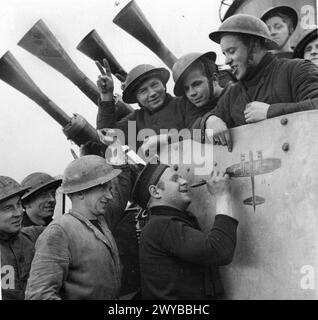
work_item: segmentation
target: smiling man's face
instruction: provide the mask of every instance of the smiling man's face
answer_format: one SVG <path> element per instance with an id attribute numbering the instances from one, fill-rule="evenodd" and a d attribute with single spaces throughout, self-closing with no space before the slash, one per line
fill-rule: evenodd
<path id="1" fill-rule="evenodd" d="M 15 196 L 7 200 L 0 203 L 0 232 L 4 232 L 9 234 L 13 234 L 17 233 L 21 229 L 21 225 L 23 213 L 23 208 L 21 202 L 20 196 Z"/>
<path id="2" fill-rule="evenodd" d="M 161 107 L 164 103 L 166 96 L 166 89 L 164 85 L 160 79 L 156 77 L 151 77 L 146 80 L 139 86 L 137 90 L 136 95 L 137 100 L 142 107 L 149 109 L 147 110 L 153 111 L 156 109 Z"/>
<path id="3" fill-rule="evenodd" d="M 222 36 L 220 44 L 221 45 L 221 49 L 226 58 L 225 63 L 231 67 L 233 73 L 239 81 L 241 79 L 245 76 L 248 66 L 248 49 L 246 45 L 242 42 L 238 36 L 229 34 Z"/>
<path id="4" fill-rule="evenodd" d="M 176 171 L 168 167 L 161 176 L 158 184 L 158 188 L 162 199 L 165 205 L 173 207 L 182 211 L 186 209 L 190 205 L 191 201 L 189 190 L 190 189 L 187 180 L 183 179 Z"/>

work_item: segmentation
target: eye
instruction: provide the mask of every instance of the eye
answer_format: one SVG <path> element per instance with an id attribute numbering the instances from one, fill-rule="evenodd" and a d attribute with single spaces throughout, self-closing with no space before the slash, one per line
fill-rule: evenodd
<path id="1" fill-rule="evenodd" d="M 137 91 L 138 96 L 139 95 L 144 94 L 146 91 L 146 89 L 144 88 L 140 89 Z"/>
<path id="2" fill-rule="evenodd" d="M 172 176 L 171 181 L 176 182 L 179 180 L 180 176 L 177 174 L 176 174 Z"/>
<path id="3" fill-rule="evenodd" d="M 282 25 L 280 24 L 276 24 L 275 23 L 274 28 L 278 30 L 282 28 Z"/>
<path id="4" fill-rule="evenodd" d="M 234 54 L 235 53 L 235 49 L 234 48 L 230 48 L 227 52 L 229 54 Z"/>
<path id="5" fill-rule="evenodd" d="M 155 88 L 159 87 L 159 83 L 157 82 L 155 82 L 151 84 L 152 89 L 153 88 Z"/>
<path id="6" fill-rule="evenodd" d="M 202 83 L 202 81 L 195 81 L 193 85 L 193 86 L 197 87 L 201 85 Z"/>

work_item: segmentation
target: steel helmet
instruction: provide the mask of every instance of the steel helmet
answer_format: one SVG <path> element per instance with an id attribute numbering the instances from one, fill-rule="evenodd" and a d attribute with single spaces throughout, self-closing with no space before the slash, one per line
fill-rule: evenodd
<path id="1" fill-rule="evenodd" d="M 312 41 L 318 38 L 318 30 L 316 27 L 315 29 L 310 31 L 311 32 L 306 32 L 305 36 L 301 39 L 297 45 L 294 50 L 293 58 L 299 58 L 303 59 L 304 57 L 304 51 L 307 45 Z"/>
<path id="2" fill-rule="evenodd" d="M 279 45 L 271 39 L 270 33 L 268 28 L 266 24 L 260 19 L 254 16 L 247 14 L 235 14 L 226 19 L 221 25 L 218 30 L 209 34 L 210 39 L 215 42 L 219 44 L 221 39 L 222 35 L 229 33 L 240 34 L 245 34 L 254 36 L 259 37 L 264 39 L 268 45 L 269 49 L 274 49 Z"/>
<path id="3" fill-rule="evenodd" d="M 64 194 L 69 194 L 81 191 L 100 185 L 104 184 L 117 176 L 121 173 L 121 169 L 114 169 L 111 165 L 107 164 L 106 160 L 104 158 L 94 155 L 88 155 L 76 159 L 71 162 L 65 169 L 61 188 Z"/>
<path id="4" fill-rule="evenodd" d="M 123 96 L 122 97 L 124 102 L 129 103 L 137 103 L 136 94 L 137 87 L 145 80 L 150 77 L 154 76 L 159 77 L 165 86 L 168 81 L 170 76 L 169 70 L 163 68 L 157 68 L 151 65 L 147 64 L 141 64 L 134 68 L 128 73 L 124 86 Z"/>
<path id="5" fill-rule="evenodd" d="M 13 179 L 9 177 L 5 176 L 0 176 L 0 202 L 2 202 L 14 196 L 21 195 L 26 192 L 29 188 L 27 187 L 21 187 L 21 185 Z"/>
<path id="6" fill-rule="evenodd" d="M 49 188 L 57 188 L 61 185 L 62 179 L 54 179 L 53 177 L 46 173 L 38 172 L 36 172 L 31 174 L 24 178 L 20 185 L 23 187 L 28 187 L 30 188 L 27 193 L 22 196 L 23 201 L 24 200 L 39 191 L 43 191 Z"/>
<path id="7" fill-rule="evenodd" d="M 211 51 L 203 54 L 201 53 L 189 53 L 184 55 L 177 60 L 173 66 L 172 70 L 173 78 L 175 83 L 174 90 L 174 94 L 177 96 L 182 96 L 184 91 L 182 87 L 182 83 L 181 82 L 182 76 L 185 72 L 190 66 L 192 64 L 202 58 L 205 57 L 212 61 L 214 63 L 215 63 L 216 57 L 216 53 Z"/>
<path id="8" fill-rule="evenodd" d="M 294 30 L 296 29 L 298 21 L 298 16 L 296 11 L 292 8 L 288 6 L 278 6 L 270 9 L 263 13 L 261 17 L 261 20 L 265 22 L 270 18 L 280 13 L 290 17 L 291 20 L 293 25 Z"/>

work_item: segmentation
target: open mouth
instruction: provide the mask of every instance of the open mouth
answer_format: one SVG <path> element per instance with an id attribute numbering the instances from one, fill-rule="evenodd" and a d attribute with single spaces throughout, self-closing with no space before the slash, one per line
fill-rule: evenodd
<path id="1" fill-rule="evenodd" d="M 238 66 L 236 65 L 232 66 L 231 67 L 232 73 L 235 75 L 238 71 Z"/>
<path id="2" fill-rule="evenodd" d="M 160 101 L 160 97 L 157 97 L 157 98 L 150 100 L 149 103 L 155 104 L 159 102 Z"/>
<path id="3" fill-rule="evenodd" d="M 189 187 L 187 186 L 185 187 L 183 187 L 179 188 L 179 192 L 182 193 L 188 193 L 189 191 Z"/>

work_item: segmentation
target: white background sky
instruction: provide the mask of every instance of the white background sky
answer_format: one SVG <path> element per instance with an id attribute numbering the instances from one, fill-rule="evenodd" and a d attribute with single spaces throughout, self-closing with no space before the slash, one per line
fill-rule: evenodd
<path id="1" fill-rule="evenodd" d="M 97 106 L 92 102 L 73 84 L 66 78 L 49 66 L 17 45 L 19 41 L 28 30 L 40 19 L 44 21 L 80 69 L 95 83 L 99 71 L 92 61 L 75 48 L 89 31 L 96 29 L 108 47 L 127 72 L 140 63 L 149 63 L 158 66 L 166 66 L 150 50 L 112 22 L 113 18 L 128 1 L 119 0 L 119 5 L 115 6 L 115 0 L 1 0 L 0 11 L 0 57 L 9 49 L 30 76 L 43 92 L 70 116 L 74 113 L 82 114 L 95 128 L 97 110 Z M 35 171 L 42 171 L 54 175 L 62 174 L 68 163 L 73 159 L 70 152 L 70 146 L 78 153 L 77 146 L 66 140 L 59 124 L 54 120 L 34 102 L 12 87 L 0 80 L 0 175 L 10 176 L 20 182 L 27 175 Z M 219 13 L 220 0 L 136 0 L 139 6 L 167 47 L 178 57 L 189 52 L 203 52 L 214 50 L 219 54 L 217 63 L 223 63 L 224 59 L 217 46 L 208 38 L 208 34 L 220 26 Z M 170 93 L 173 84 L 171 79 L 168 86 Z M 118 81 L 116 82 L 116 91 L 120 93 Z"/>

